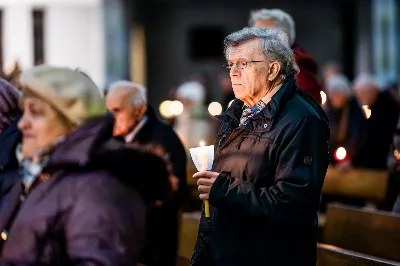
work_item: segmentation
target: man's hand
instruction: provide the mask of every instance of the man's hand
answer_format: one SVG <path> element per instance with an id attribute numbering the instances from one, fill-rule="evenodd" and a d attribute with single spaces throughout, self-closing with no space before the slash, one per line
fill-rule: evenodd
<path id="1" fill-rule="evenodd" d="M 219 175 L 220 174 L 216 172 L 206 171 L 200 171 L 202 172 L 198 172 L 192 176 L 195 179 L 197 179 L 198 190 L 200 194 L 199 197 L 202 200 L 208 200 L 209 198 L 209 194 L 212 186 L 216 179 Z"/>

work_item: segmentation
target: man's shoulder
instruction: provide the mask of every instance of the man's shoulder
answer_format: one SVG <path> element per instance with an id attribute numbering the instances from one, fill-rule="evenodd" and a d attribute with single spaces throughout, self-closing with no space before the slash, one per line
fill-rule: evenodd
<path id="1" fill-rule="evenodd" d="M 301 121 L 317 122 L 324 128 L 329 132 L 329 121 L 327 116 L 324 110 L 312 99 L 309 98 L 312 96 L 303 95 L 303 93 L 296 93 L 285 104 L 281 113 L 283 117 L 281 119 L 285 119 L 288 124 L 297 124 L 303 122 Z"/>
<path id="2" fill-rule="evenodd" d="M 176 133 L 172 126 L 165 121 L 160 119 L 156 119 L 158 120 L 153 121 L 153 132 L 155 135 L 166 136 L 176 136 Z"/>
<path id="3" fill-rule="evenodd" d="M 316 102 L 312 102 L 308 99 L 305 98 L 301 95 L 297 93 L 298 94 L 294 94 L 292 98 L 285 104 L 284 109 L 285 113 L 294 117 L 295 118 L 299 119 L 299 120 L 305 117 L 312 116 L 314 116 L 318 118 L 322 118 L 319 116 L 321 116 L 320 111 L 325 112 L 319 106 Z"/>

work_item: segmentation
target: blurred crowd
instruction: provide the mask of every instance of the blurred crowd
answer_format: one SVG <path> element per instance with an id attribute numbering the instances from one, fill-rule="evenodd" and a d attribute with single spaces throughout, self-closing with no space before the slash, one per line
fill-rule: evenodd
<path id="1" fill-rule="evenodd" d="M 221 104 L 213 109 L 209 89 L 205 77 L 199 74 L 191 75 L 171 92 L 170 98 L 180 104 L 174 116 L 164 117 L 170 124 L 162 122 L 156 109 L 148 104 L 146 89 L 142 85 L 126 81 L 120 81 L 110 85 L 103 94 L 84 72 L 42 65 L 24 70 L 16 63 L 1 75 L 0 96 L 0 211 L 7 210 L 0 218 L 0 229 L 4 228 L 0 245 L 2 259 L 17 261 L 24 255 L 32 262 L 39 260 L 51 261 L 55 255 L 46 253 L 48 247 L 60 258 L 74 256 L 79 259 L 90 258 L 106 265 L 115 265 L 114 259 L 124 261 L 117 265 L 131 265 L 125 261 L 140 262 L 146 265 L 175 265 L 178 240 L 178 214 L 188 197 L 187 166 L 191 160 L 187 152 L 189 148 L 199 146 L 199 140 L 211 145 L 215 141 L 219 124 L 213 115 L 217 115 L 228 109 L 235 97 L 228 73 L 218 73 L 217 78 L 221 93 Z M 389 81 L 383 86 L 379 85 L 371 73 L 361 73 L 351 82 L 336 63 L 325 64 L 321 71 L 315 59 L 296 42 L 294 22 L 290 15 L 280 10 L 263 9 L 251 14 L 249 27 L 277 27 L 286 33 L 300 71 L 296 78 L 296 84 L 320 103 L 330 119 L 330 163 L 342 171 L 357 168 L 388 170 L 391 177 L 388 202 L 384 208 L 392 209 L 399 191 L 400 157 L 400 80 Z M 66 235 L 56 236 L 50 234 L 58 226 L 60 217 L 68 220 L 60 231 Z M 59 237 L 64 237 L 70 254 L 64 254 L 66 248 L 58 245 Z M 22 176 L 23 184 L 15 185 L 15 175 Z M 61 182 L 46 183 L 49 174 Z M 141 192 L 136 194 L 125 189 L 126 184 Z M 14 233 L 13 241 L 5 242 L 9 233 Z M 148 227 L 145 234 L 134 235 L 144 228 Z M 23 202 L 32 204 L 19 210 Z M 87 244 L 94 245 L 91 250 L 84 248 Z M 134 182 L 126 174 L 137 177 Z M 125 252 L 120 252 L 127 247 L 134 247 Z M 95 182 L 94 176 L 100 176 Z"/>

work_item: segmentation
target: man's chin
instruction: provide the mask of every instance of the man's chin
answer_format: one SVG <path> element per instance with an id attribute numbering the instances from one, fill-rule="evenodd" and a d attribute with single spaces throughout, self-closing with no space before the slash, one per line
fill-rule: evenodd
<path id="1" fill-rule="evenodd" d="M 114 131 L 113 134 L 114 137 L 119 137 L 123 138 L 128 135 L 125 131 Z"/>

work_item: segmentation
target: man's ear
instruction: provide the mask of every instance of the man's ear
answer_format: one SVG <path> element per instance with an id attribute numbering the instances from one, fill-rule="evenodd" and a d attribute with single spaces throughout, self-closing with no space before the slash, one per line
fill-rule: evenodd
<path id="1" fill-rule="evenodd" d="M 280 72 L 281 67 L 279 62 L 278 61 L 274 61 L 269 64 L 268 74 L 268 81 L 272 81 L 276 79 Z"/>
<path id="2" fill-rule="evenodd" d="M 147 105 L 143 104 L 144 105 L 140 105 L 139 109 L 140 119 L 143 118 L 143 117 L 145 114 L 147 110 Z"/>

